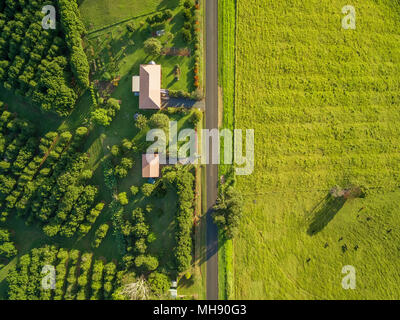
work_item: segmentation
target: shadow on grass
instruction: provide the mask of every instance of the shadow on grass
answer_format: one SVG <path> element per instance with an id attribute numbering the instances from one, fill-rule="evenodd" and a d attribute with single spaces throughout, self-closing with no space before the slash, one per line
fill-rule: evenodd
<path id="1" fill-rule="evenodd" d="M 182 288 L 188 288 L 194 285 L 195 281 L 193 274 L 188 280 L 186 277 L 181 277 L 179 280 L 179 287 Z"/>
<path id="2" fill-rule="evenodd" d="M 321 202 L 317 204 L 315 208 L 312 211 L 313 217 L 306 233 L 311 236 L 315 235 L 319 232 L 322 231 L 335 216 L 345 204 L 346 200 L 344 197 L 339 197 L 335 198 L 328 194 Z"/>

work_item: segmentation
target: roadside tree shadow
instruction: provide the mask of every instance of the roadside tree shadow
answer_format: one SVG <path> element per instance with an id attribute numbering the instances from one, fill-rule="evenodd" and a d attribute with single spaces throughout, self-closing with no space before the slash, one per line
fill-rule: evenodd
<path id="1" fill-rule="evenodd" d="M 312 211 L 313 217 L 306 233 L 311 236 L 315 235 L 324 229 L 340 210 L 344 205 L 347 199 L 344 197 L 334 197 L 328 194 L 325 198 L 316 205 Z"/>

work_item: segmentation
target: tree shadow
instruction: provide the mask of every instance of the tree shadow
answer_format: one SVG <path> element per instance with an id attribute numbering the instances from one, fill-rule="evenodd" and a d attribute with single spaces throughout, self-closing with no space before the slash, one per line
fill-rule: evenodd
<path id="1" fill-rule="evenodd" d="M 188 279 L 184 276 L 179 279 L 179 283 L 178 287 L 183 288 L 188 288 L 194 285 L 195 282 L 194 275 L 193 275 Z"/>
<path id="2" fill-rule="evenodd" d="M 340 210 L 344 205 L 347 199 L 343 197 L 333 197 L 329 194 L 315 206 L 311 213 L 314 215 L 306 233 L 311 236 L 315 235 L 319 232 L 322 231 L 335 216 Z"/>

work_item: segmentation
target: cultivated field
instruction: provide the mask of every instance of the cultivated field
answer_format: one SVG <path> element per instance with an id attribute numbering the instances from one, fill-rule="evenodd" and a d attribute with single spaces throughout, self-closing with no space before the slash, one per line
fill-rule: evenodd
<path id="1" fill-rule="evenodd" d="M 238 178 L 238 186 L 245 199 L 245 212 L 240 234 L 235 241 L 235 291 L 237 299 L 265 299 L 288 298 L 301 299 L 400 298 L 400 276 L 398 265 L 400 257 L 399 176 L 400 158 L 400 5 L 392 1 L 353 1 L 357 19 L 357 30 L 343 30 L 341 25 L 343 1 L 294 0 L 289 2 L 255 0 L 250 1 L 238 0 L 238 7 L 235 127 L 240 128 L 251 128 L 255 130 L 255 169 L 253 175 Z M 350 199 L 346 201 L 328 199 L 329 190 L 336 185 L 343 187 L 360 186 L 367 190 L 365 198 Z M 357 289 L 343 290 L 341 268 L 346 265 L 355 266 L 357 274 Z"/>

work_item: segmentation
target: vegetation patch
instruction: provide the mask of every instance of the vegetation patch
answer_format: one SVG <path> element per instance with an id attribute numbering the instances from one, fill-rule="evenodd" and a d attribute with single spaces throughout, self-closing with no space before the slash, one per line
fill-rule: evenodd
<path id="1" fill-rule="evenodd" d="M 255 129 L 255 167 L 253 175 L 238 177 L 237 185 L 245 200 L 243 219 L 238 236 L 235 240 L 235 299 L 275 299 L 284 298 L 307 299 L 397 299 L 399 295 L 399 276 L 396 272 L 399 237 L 397 208 L 399 201 L 399 115 L 400 55 L 397 49 L 400 36 L 400 7 L 394 1 L 354 1 L 357 12 L 357 30 L 343 30 L 341 24 L 343 3 L 339 1 L 324 3 L 316 1 L 291 1 L 290 5 L 276 1 L 266 5 L 261 1 L 250 2 L 238 0 L 235 125 L 239 129 Z M 344 290 L 341 285 L 342 269 L 346 265 L 353 265 L 357 273 L 357 290 Z M 334 197 L 331 191 L 337 184 L 342 189 L 361 188 L 365 197 Z"/>
<path id="2" fill-rule="evenodd" d="M 12 90 L 15 94 L 26 97 L 47 111 L 52 111 L 64 116 L 70 114 L 79 96 L 89 86 L 89 66 L 82 45 L 81 37 L 85 33 L 85 29 L 80 19 L 80 14 L 75 1 L 57 0 L 59 1 L 38 1 L 30 2 L 0 1 L 0 83 L 8 90 Z M 57 23 L 58 28 L 45 30 L 42 26 L 42 20 L 44 16 L 41 12 L 43 6 L 50 3 L 59 9 L 61 23 Z"/>

